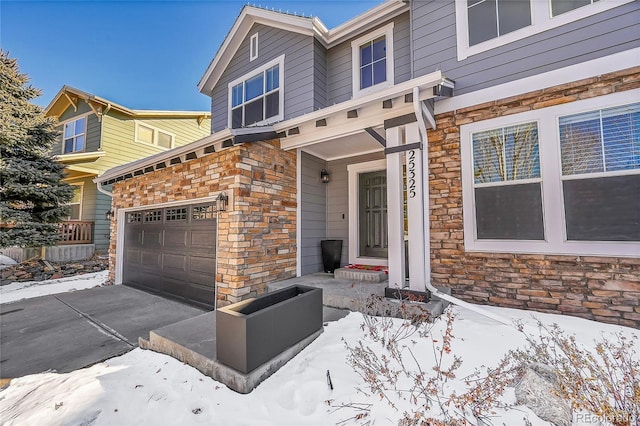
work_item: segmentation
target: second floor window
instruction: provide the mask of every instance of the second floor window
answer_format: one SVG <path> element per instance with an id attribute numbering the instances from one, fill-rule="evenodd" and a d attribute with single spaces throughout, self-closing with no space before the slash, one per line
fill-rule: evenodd
<path id="1" fill-rule="evenodd" d="M 472 46 L 477 44 L 531 25 L 531 9 L 529 0 L 467 0 L 468 14 L 469 45 Z"/>
<path id="2" fill-rule="evenodd" d="M 268 124 L 282 119 L 283 114 L 281 78 L 282 74 L 282 64 L 283 56 L 267 64 L 249 76 L 238 79 L 230 84 L 230 128 L 238 128 L 256 125 Z"/>
<path id="3" fill-rule="evenodd" d="M 86 134 L 86 117 L 83 117 L 64 124 L 63 137 L 63 154 L 78 152 L 81 152 L 85 150 Z"/>
<path id="4" fill-rule="evenodd" d="M 174 136 L 168 133 L 150 126 L 138 123 L 136 127 L 136 141 L 149 144 L 156 145 L 160 147 L 169 149 L 173 147 Z"/>
<path id="5" fill-rule="evenodd" d="M 388 88 L 394 84 L 393 34 L 394 28 L 394 22 L 390 23 L 371 32 L 351 42 L 352 54 L 352 74 L 353 94 L 355 97 L 369 94 L 381 89 Z"/>

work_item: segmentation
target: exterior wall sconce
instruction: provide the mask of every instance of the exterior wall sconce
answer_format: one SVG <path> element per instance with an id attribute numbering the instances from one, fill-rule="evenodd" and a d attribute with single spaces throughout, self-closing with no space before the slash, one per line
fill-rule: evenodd
<path id="1" fill-rule="evenodd" d="M 216 199 L 216 206 L 218 211 L 226 211 L 227 207 L 228 199 L 228 197 L 225 192 L 220 192 L 217 198 Z"/>
<path id="2" fill-rule="evenodd" d="M 321 182 L 326 184 L 329 183 L 330 179 L 330 175 L 328 171 L 326 169 L 322 169 L 320 173 L 320 176 Z"/>
<path id="3" fill-rule="evenodd" d="M 111 221 L 115 216 L 115 212 L 113 210 L 109 209 L 109 210 L 105 212 L 105 218 L 107 221 Z"/>

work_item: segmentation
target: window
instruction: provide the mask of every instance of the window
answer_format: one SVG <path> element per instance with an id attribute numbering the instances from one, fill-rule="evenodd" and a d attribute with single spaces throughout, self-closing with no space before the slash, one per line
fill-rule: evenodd
<path id="1" fill-rule="evenodd" d="M 86 131 L 87 117 L 85 116 L 64 124 L 63 135 L 63 152 L 64 154 L 76 152 L 81 152 L 85 150 Z"/>
<path id="2" fill-rule="evenodd" d="M 374 91 L 392 86 L 394 81 L 393 46 L 393 22 L 352 42 L 352 80 L 354 97 L 368 94 Z"/>
<path id="3" fill-rule="evenodd" d="M 284 55 L 258 69 L 249 75 L 236 80 L 229 84 L 229 99 L 230 103 L 229 128 L 237 128 L 258 125 L 269 124 L 283 119 L 283 87 L 282 75 Z"/>
<path id="4" fill-rule="evenodd" d="M 531 25 L 531 8 L 528 0 L 467 0 L 468 9 L 467 13 L 468 19 L 469 45 L 472 46 L 480 43 Z"/>
<path id="5" fill-rule="evenodd" d="M 499 239 L 540 240 L 544 239 L 539 150 L 537 123 L 533 122 L 479 132 L 472 134 L 475 205 L 476 209 L 477 235 L 478 239 Z"/>
<path id="6" fill-rule="evenodd" d="M 567 236 L 568 240 L 613 241 L 640 241 L 640 158 L 640 103 L 633 104 L 559 117 L 559 130 L 562 170 L 562 180 Z"/>
<path id="7" fill-rule="evenodd" d="M 70 214 L 67 220 L 81 220 L 82 201 L 83 187 L 82 185 L 74 185 L 74 190 L 73 197 L 70 203 L 68 204 L 70 208 Z"/>
<path id="8" fill-rule="evenodd" d="M 589 5 L 594 3 L 599 0 L 551 0 L 551 8 L 552 16 L 556 16 L 573 10 L 581 7 Z"/>
<path id="9" fill-rule="evenodd" d="M 455 1 L 456 17 L 456 31 L 458 60 L 462 61 L 470 56 L 561 26 L 634 1 L 635 0 L 462 0 Z"/>
<path id="10" fill-rule="evenodd" d="M 464 231 L 465 249 L 469 251 L 548 253 L 577 255 L 630 256 L 640 253 L 640 137 L 640 88 L 628 91 L 469 124 L 461 125 L 461 140 Z"/>
<path id="11" fill-rule="evenodd" d="M 258 33 L 256 33 L 251 36 L 250 41 L 250 62 L 258 58 Z"/>
<path id="12" fill-rule="evenodd" d="M 168 149 L 173 148 L 174 139 L 174 135 L 153 127 L 146 124 L 136 123 L 136 133 L 135 140 L 138 142 L 149 144 Z"/>
<path id="13" fill-rule="evenodd" d="M 155 210 L 153 211 L 148 211 L 144 212 L 144 222 L 158 222 L 162 221 L 162 210 Z"/>
<path id="14" fill-rule="evenodd" d="M 182 221 L 187 219 L 187 208 L 172 208 L 170 209 L 166 209 L 165 212 L 165 221 Z"/>

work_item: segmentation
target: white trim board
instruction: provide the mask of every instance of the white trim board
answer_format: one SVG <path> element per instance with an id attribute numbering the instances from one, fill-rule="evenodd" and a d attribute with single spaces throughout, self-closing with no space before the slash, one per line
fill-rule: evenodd
<path id="1" fill-rule="evenodd" d="M 635 67 L 640 66 L 640 48 L 635 48 L 626 51 L 532 76 L 457 96 L 435 102 L 435 115 L 480 104 L 523 94 L 550 87 Z"/>

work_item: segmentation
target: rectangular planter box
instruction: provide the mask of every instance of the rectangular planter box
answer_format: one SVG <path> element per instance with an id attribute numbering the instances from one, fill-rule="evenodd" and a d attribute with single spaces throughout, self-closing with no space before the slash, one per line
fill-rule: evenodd
<path id="1" fill-rule="evenodd" d="M 217 361 L 246 374 L 322 328 L 323 324 L 322 289 L 311 287 L 295 285 L 251 299 L 220 308 L 216 311 L 216 339 Z"/>

